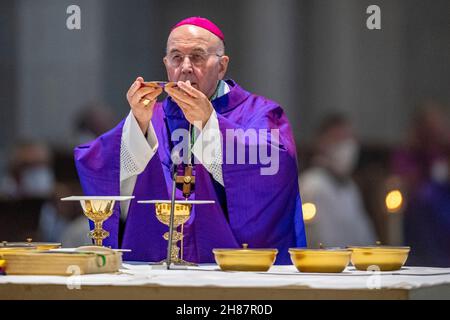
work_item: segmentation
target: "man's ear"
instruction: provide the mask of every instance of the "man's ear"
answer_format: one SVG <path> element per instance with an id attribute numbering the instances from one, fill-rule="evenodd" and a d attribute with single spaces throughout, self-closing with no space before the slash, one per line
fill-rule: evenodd
<path id="1" fill-rule="evenodd" d="M 228 67 L 229 61 L 229 56 L 225 56 L 220 57 L 219 66 L 219 79 L 222 80 L 225 76 Z"/>
<path id="2" fill-rule="evenodd" d="M 165 65 L 167 77 L 168 80 L 171 81 L 169 78 L 169 66 L 167 57 L 164 57 L 163 60 L 164 65 Z"/>

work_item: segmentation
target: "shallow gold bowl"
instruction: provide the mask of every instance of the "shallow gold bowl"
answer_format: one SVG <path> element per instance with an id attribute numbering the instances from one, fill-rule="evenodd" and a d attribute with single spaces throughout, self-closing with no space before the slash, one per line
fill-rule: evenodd
<path id="1" fill-rule="evenodd" d="M 62 247 L 60 243 L 40 242 L 33 242 L 29 241 L 25 242 L 8 242 L 4 241 L 0 243 L 0 259 L 4 258 L 3 254 L 14 253 L 18 253 L 26 251 L 37 250 L 48 250 Z"/>
<path id="2" fill-rule="evenodd" d="M 26 248 L 30 248 L 38 250 L 49 250 L 54 249 L 61 248 L 61 243 L 45 242 L 8 242 L 5 247 L 0 247 L 0 249 L 12 248 L 21 249 Z"/>
<path id="3" fill-rule="evenodd" d="M 351 261 L 357 270 L 366 271 L 369 269 L 373 271 L 379 268 L 379 271 L 392 271 L 401 269 L 408 257 L 410 251 L 410 247 L 371 246 L 366 247 L 350 246 L 349 249 L 352 250 Z"/>
<path id="4" fill-rule="evenodd" d="M 275 261 L 278 251 L 277 249 L 249 249 L 245 243 L 242 249 L 213 249 L 216 263 L 218 264 L 223 271 L 268 271 Z"/>
<path id="5" fill-rule="evenodd" d="M 291 248 L 290 247 L 289 252 L 293 263 L 300 272 L 321 273 L 340 273 L 346 268 L 350 261 L 351 251 L 346 249 L 313 249 Z"/>

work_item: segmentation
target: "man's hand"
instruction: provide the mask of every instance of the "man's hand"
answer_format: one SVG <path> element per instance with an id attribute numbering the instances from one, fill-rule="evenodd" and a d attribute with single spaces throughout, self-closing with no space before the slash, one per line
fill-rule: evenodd
<path id="1" fill-rule="evenodd" d="M 154 106 L 156 102 L 157 97 L 162 93 L 162 88 L 155 86 L 146 86 L 142 77 L 138 77 L 129 89 L 126 95 L 128 102 L 137 121 L 144 135 L 148 131 L 149 123 L 152 117 Z"/>
<path id="2" fill-rule="evenodd" d="M 205 126 L 213 111 L 213 107 L 207 96 L 200 91 L 191 86 L 190 81 L 184 82 L 180 81 L 176 83 L 170 83 L 165 86 L 165 91 L 168 93 L 181 109 L 187 120 L 194 125 L 201 129 Z"/>

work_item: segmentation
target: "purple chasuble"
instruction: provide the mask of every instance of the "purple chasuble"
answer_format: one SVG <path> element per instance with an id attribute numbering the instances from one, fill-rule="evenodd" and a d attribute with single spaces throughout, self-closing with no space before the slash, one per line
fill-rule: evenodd
<path id="1" fill-rule="evenodd" d="M 184 226 L 183 258 L 188 261 L 200 263 L 214 262 L 213 248 L 237 248 L 246 243 L 252 248 L 278 248 L 277 264 L 291 264 L 288 247 L 306 247 L 306 242 L 299 191 L 295 142 L 286 115 L 278 104 L 263 97 L 252 94 L 244 90 L 232 80 L 227 80 L 231 92 L 212 101 L 223 138 L 223 173 L 224 187 L 218 185 L 202 164 L 194 164 L 196 182 L 194 192 L 189 199 L 216 201 L 213 205 L 194 205 L 190 219 Z M 152 121 L 159 144 L 157 152 L 137 179 L 133 194 L 136 198 L 131 201 L 121 247 L 133 250 L 123 256 L 126 261 L 160 261 L 166 258 L 167 241 L 162 238 L 168 227 L 157 221 L 154 204 L 138 204 L 137 200 L 160 199 L 170 199 L 171 184 L 170 173 L 171 162 L 170 155 L 172 143 L 169 139 L 173 130 L 182 127 L 188 129 L 188 123 L 181 111 L 171 98 L 167 98 L 162 102 L 155 105 Z M 84 195 L 120 195 L 120 149 L 124 119 L 118 126 L 91 142 L 75 148 L 75 161 Z M 227 164 L 226 150 L 227 146 L 226 133 L 230 129 L 256 129 L 280 129 L 277 149 L 279 153 L 279 171 L 273 175 L 261 175 L 260 169 L 270 165 L 249 164 L 249 140 L 234 135 L 235 149 L 242 147 L 246 153 L 246 164 L 238 164 L 235 151 L 233 163 Z M 104 241 L 104 245 L 119 248 L 118 234 L 120 211 L 120 204 L 116 202 L 113 215 L 104 223 L 104 227 L 111 235 Z M 177 189 L 177 199 L 182 199 L 182 192 Z M 270 130 L 267 141 L 270 145 Z"/>

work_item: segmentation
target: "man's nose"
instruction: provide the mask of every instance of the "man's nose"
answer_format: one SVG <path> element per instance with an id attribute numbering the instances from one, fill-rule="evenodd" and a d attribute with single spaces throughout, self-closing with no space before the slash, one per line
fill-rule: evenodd
<path id="1" fill-rule="evenodd" d="M 193 72 L 192 68 L 192 64 L 189 58 L 189 56 L 185 56 L 182 62 L 181 67 L 182 68 L 181 71 L 183 74 L 189 74 Z"/>

